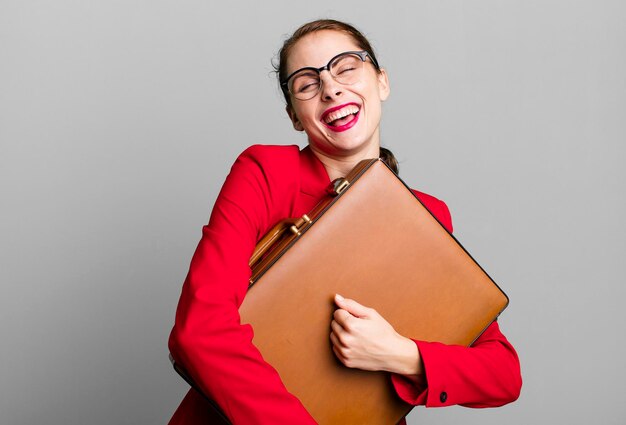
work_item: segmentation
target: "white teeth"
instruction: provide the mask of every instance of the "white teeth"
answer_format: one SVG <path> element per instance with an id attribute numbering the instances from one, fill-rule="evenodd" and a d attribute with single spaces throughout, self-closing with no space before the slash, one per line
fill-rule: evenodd
<path id="1" fill-rule="evenodd" d="M 324 121 L 328 124 L 338 119 L 343 118 L 351 114 L 357 113 L 360 109 L 355 105 L 348 105 L 348 106 L 332 112 L 325 117 Z"/>

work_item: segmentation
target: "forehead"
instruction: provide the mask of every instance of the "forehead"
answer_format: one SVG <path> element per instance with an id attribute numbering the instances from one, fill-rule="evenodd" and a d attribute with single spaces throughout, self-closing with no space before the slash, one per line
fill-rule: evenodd
<path id="1" fill-rule="evenodd" d="M 308 34 L 296 42 L 290 51 L 287 60 L 287 74 L 304 67 L 320 67 L 326 65 L 331 58 L 340 53 L 353 50 L 361 50 L 351 36 L 343 32 L 331 30 L 323 30 Z"/>

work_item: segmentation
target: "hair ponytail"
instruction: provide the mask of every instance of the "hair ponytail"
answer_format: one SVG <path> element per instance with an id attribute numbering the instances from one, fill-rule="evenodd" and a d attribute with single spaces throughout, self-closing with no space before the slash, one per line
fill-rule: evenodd
<path id="1" fill-rule="evenodd" d="M 397 174 L 399 174 L 399 166 L 398 162 L 393 153 L 389 149 L 382 147 L 380 147 L 380 153 L 379 158 Z"/>

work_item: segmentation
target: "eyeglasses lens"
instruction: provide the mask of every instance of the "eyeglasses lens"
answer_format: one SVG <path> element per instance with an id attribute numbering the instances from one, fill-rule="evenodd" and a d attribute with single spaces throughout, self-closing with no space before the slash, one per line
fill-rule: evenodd
<path id="1" fill-rule="evenodd" d="M 330 73 L 335 80 L 340 83 L 346 85 L 354 84 L 360 80 L 363 67 L 363 61 L 358 55 L 347 53 L 336 58 L 329 66 Z M 304 69 L 289 80 L 289 90 L 297 99 L 306 100 L 313 98 L 319 92 L 321 85 L 320 74 L 316 70 L 310 69 Z"/>
<path id="2" fill-rule="evenodd" d="M 337 58 L 330 66 L 330 72 L 336 81 L 343 84 L 353 84 L 359 81 L 361 76 L 361 71 L 363 68 L 363 62 L 360 57 L 354 54 L 347 54 Z"/>
<path id="3" fill-rule="evenodd" d="M 319 74 L 317 71 L 310 69 L 305 69 L 292 77 L 289 82 L 289 91 L 297 98 L 303 100 L 309 99 L 315 96 L 319 90 L 320 86 L 320 81 Z"/>

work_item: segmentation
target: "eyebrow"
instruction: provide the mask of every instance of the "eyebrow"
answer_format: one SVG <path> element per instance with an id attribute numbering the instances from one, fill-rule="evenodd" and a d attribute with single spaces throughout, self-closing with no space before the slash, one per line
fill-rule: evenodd
<path id="1" fill-rule="evenodd" d="M 318 74 L 317 70 L 312 67 L 305 67 L 303 68 L 298 69 L 293 73 L 297 72 L 302 71 L 300 75 L 312 75 L 317 76 Z"/>

